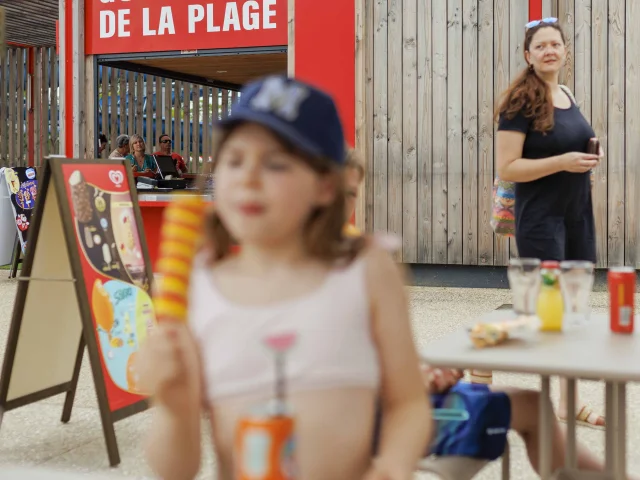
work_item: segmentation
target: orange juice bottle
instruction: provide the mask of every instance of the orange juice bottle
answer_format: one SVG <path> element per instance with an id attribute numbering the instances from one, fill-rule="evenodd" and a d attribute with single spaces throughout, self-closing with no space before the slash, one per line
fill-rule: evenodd
<path id="1" fill-rule="evenodd" d="M 285 386 L 284 363 L 286 351 L 292 346 L 295 340 L 295 335 L 289 334 L 270 337 L 266 339 L 267 346 L 274 352 L 276 361 L 276 397 L 272 403 L 255 411 L 240 419 L 237 425 L 234 446 L 235 480 L 294 480 L 298 478 L 295 454 L 295 420 L 287 404 Z"/>
<path id="2" fill-rule="evenodd" d="M 553 261 L 546 261 L 541 264 L 542 283 L 537 303 L 537 315 L 540 321 L 540 330 L 545 331 L 561 331 L 564 311 L 564 307 L 559 282 L 559 277 L 560 271 L 559 266 L 559 262 Z"/>

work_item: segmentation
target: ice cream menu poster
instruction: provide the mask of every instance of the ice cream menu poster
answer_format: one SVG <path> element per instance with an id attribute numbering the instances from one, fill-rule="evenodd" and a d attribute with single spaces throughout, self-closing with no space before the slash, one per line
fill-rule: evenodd
<path id="1" fill-rule="evenodd" d="M 35 207 L 38 187 L 35 169 L 30 167 L 20 167 L 8 168 L 0 169 L 0 181 L 4 180 L 9 193 L 16 224 L 18 235 L 21 245 L 23 255 L 26 251 L 28 230 L 30 225 L 32 212 Z"/>
<path id="2" fill-rule="evenodd" d="M 141 241 L 135 217 L 128 179 L 124 166 L 119 164 L 70 164 L 62 164 L 63 179 L 71 214 L 87 294 L 91 308 L 95 331 L 108 400 L 111 411 L 119 410 L 146 398 L 138 386 L 138 381 L 134 365 L 137 351 L 155 320 L 150 291 L 150 280 L 147 276 Z"/>

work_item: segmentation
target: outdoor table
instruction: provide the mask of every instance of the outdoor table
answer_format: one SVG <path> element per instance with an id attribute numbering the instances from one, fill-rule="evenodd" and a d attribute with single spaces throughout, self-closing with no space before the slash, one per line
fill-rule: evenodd
<path id="1" fill-rule="evenodd" d="M 568 470 L 576 468 L 575 419 L 575 393 L 576 379 L 602 380 L 606 382 L 605 392 L 606 412 L 606 470 L 617 479 L 626 479 L 626 382 L 640 382 L 640 334 L 625 335 L 613 334 L 609 328 L 608 314 L 592 314 L 588 327 L 564 332 L 543 332 L 528 330 L 518 332 L 503 345 L 481 349 L 474 347 L 465 328 L 459 330 L 429 344 L 422 352 L 422 360 L 435 367 L 464 369 L 473 368 L 484 370 L 536 374 L 541 376 L 540 441 L 540 466 L 541 478 L 545 480 L 551 477 L 551 462 L 552 408 L 549 400 L 550 386 L 550 376 L 555 375 L 568 378 L 567 447 L 565 466 Z M 492 322 L 515 318 L 515 314 L 508 310 L 496 310 L 480 317 L 475 321 Z"/>

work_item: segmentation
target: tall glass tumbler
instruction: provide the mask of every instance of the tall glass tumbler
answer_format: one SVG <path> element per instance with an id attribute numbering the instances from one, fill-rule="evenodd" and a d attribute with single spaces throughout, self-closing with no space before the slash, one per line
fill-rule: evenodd
<path id="1" fill-rule="evenodd" d="M 590 303 L 590 296 L 593 288 L 594 278 L 594 263 L 586 261 L 564 261 L 560 263 L 561 272 L 559 281 L 563 299 L 564 307 L 563 328 L 569 329 L 586 326 L 589 320 L 591 308 Z"/>
<path id="2" fill-rule="evenodd" d="M 507 274 L 512 296 L 513 310 L 518 318 L 524 318 L 536 319 L 536 311 L 537 301 L 541 284 L 541 274 L 540 270 L 541 262 L 539 259 L 529 258 L 510 258 Z"/>

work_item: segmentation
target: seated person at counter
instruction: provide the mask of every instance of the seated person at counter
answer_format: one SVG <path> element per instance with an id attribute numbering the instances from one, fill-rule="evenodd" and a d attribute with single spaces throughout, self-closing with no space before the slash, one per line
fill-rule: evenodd
<path id="1" fill-rule="evenodd" d="M 127 159 L 131 162 L 132 168 L 134 173 L 145 174 L 144 176 L 154 177 L 156 170 L 156 163 L 153 156 L 145 153 L 146 149 L 145 140 L 139 134 L 133 134 L 130 138 L 130 146 L 133 152 L 125 157 Z"/>
<path id="2" fill-rule="evenodd" d="M 163 134 L 159 136 L 158 142 L 160 150 L 154 153 L 154 155 L 160 155 L 171 156 L 177 169 L 179 174 L 187 173 L 187 167 L 185 162 L 182 156 L 175 152 L 172 152 L 172 141 L 168 134 Z"/>
<path id="3" fill-rule="evenodd" d="M 124 134 L 120 135 L 116 138 L 116 147 L 113 152 L 109 155 L 109 159 L 117 160 L 121 160 L 125 158 L 130 152 L 129 141 L 129 136 Z"/>
<path id="4" fill-rule="evenodd" d="M 101 156 L 103 152 L 107 147 L 108 145 L 108 141 L 106 135 L 102 133 L 100 133 L 99 138 L 99 143 L 98 156 Z"/>

